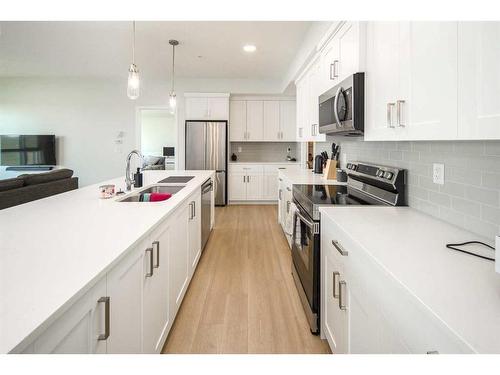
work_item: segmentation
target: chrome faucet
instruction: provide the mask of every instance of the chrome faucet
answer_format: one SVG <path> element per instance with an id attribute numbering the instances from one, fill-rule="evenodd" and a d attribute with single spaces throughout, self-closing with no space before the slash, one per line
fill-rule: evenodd
<path id="1" fill-rule="evenodd" d="M 133 176 L 131 176 L 130 167 L 130 163 L 131 159 L 134 154 L 138 156 L 141 160 L 141 164 L 142 166 L 143 157 L 139 150 L 132 150 L 128 155 L 126 161 L 126 174 L 125 178 L 126 186 L 126 190 L 129 191 L 131 190 L 131 187 L 134 183 Z"/>

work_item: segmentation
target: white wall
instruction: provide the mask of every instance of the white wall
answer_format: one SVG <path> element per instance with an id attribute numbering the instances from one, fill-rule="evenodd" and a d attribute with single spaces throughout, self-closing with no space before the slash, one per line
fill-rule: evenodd
<path id="1" fill-rule="evenodd" d="M 136 116 L 137 107 L 152 106 L 164 106 L 168 103 L 169 82 L 157 83 L 144 79 L 140 98 L 133 102 L 126 97 L 126 77 L 122 80 L 86 78 L 0 78 L 0 134 L 54 134 L 58 137 L 57 152 L 58 163 L 74 170 L 76 175 L 80 178 L 80 187 L 124 175 L 126 154 L 131 150 L 138 147 L 137 139 Z M 281 83 L 272 81 L 200 79 L 196 80 L 178 80 L 177 85 L 178 107 L 178 130 L 179 168 L 184 168 L 184 111 L 183 92 L 227 92 L 239 94 L 255 93 L 260 94 L 275 94 Z M 124 133 L 123 145 L 115 145 L 115 141 L 120 131 Z"/>

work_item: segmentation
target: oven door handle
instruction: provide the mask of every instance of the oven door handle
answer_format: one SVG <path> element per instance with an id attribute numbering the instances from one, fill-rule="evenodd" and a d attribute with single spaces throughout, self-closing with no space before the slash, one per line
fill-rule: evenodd
<path id="1" fill-rule="evenodd" d="M 305 218 L 304 216 L 297 211 L 295 213 L 297 217 L 299 217 L 300 220 L 306 224 L 309 228 L 314 229 L 314 223 Z"/>

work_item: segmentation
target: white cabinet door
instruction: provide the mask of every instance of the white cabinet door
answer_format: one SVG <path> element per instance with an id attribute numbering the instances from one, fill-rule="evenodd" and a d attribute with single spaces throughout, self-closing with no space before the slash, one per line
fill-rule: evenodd
<path id="1" fill-rule="evenodd" d="M 500 139 L 500 71 L 499 67 L 500 55 L 500 22 L 460 22 L 458 30 L 458 59 L 459 64 L 458 81 L 458 109 L 458 136 L 462 139 Z"/>
<path id="2" fill-rule="evenodd" d="M 245 141 L 246 133 L 247 114 L 246 101 L 235 101 L 230 101 L 230 116 L 229 125 L 230 141 Z"/>
<path id="3" fill-rule="evenodd" d="M 340 81 L 344 80 L 347 77 L 359 71 L 360 52 L 360 44 L 361 42 L 359 32 L 359 22 L 346 22 L 339 31 L 338 35 L 335 36 L 338 40 L 339 65 L 337 75 Z"/>
<path id="4" fill-rule="evenodd" d="M 189 200 L 190 211 L 189 220 L 189 233 L 188 238 L 189 254 L 190 276 L 193 275 L 201 255 L 201 193 L 199 192 L 192 196 Z"/>
<path id="5" fill-rule="evenodd" d="M 246 194 L 246 200 L 263 200 L 263 173 L 247 173 Z"/>
<path id="6" fill-rule="evenodd" d="M 170 316 L 175 317 L 183 298 L 189 282 L 189 261 L 188 238 L 188 223 L 190 212 L 190 208 L 187 202 L 183 207 L 179 208 L 173 215 L 171 223 L 171 228 L 169 260 L 169 289 L 169 298 Z"/>
<path id="7" fill-rule="evenodd" d="M 32 347 L 32 353 L 46 354 L 52 353 L 59 354 L 79 354 L 106 353 L 106 340 L 100 340 L 99 336 L 105 334 L 105 321 L 106 307 L 104 302 L 100 303 L 99 300 L 106 297 L 106 279 L 105 277 L 98 282 L 83 296 L 76 302 L 60 317 L 39 336 Z"/>
<path id="8" fill-rule="evenodd" d="M 246 140 L 256 141 L 263 140 L 263 101 L 259 100 L 253 101 L 247 101 L 247 135 Z"/>
<path id="9" fill-rule="evenodd" d="M 404 128 L 403 135 L 397 139 L 424 140 L 453 139 L 457 138 L 457 22 L 402 22 L 400 28 L 400 63 L 399 73 L 400 88 L 396 103 L 396 127 Z"/>
<path id="10" fill-rule="evenodd" d="M 320 87 L 321 81 L 321 65 L 318 59 L 310 68 L 309 72 L 307 106 L 307 111 L 309 128 L 307 132 L 310 136 L 309 140 L 319 142 L 326 140 L 326 136 L 319 133 L 319 96 L 322 92 Z"/>
<path id="11" fill-rule="evenodd" d="M 277 200 L 278 198 L 278 181 L 277 177 L 278 177 L 276 173 L 270 174 L 272 173 L 268 173 L 263 175 L 263 195 L 262 199 L 265 200 Z"/>
<path id="12" fill-rule="evenodd" d="M 143 353 L 159 353 L 165 341 L 171 321 L 169 311 L 169 273 L 168 269 L 169 265 L 170 227 L 170 221 L 167 219 L 152 235 L 149 243 L 150 249 L 144 258 L 143 299 Z"/>
<path id="13" fill-rule="evenodd" d="M 227 97 L 210 97 L 207 99 L 208 111 L 208 119 L 213 120 L 228 120 L 229 108 L 229 101 Z"/>
<path id="14" fill-rule="evenodd" d="M 347 291 L 346 284 L 340 284 L 345 281 L 344 268 L 336 262 L 333 256 L 326 251 L 323 257 L 324 262 L 323 285 L 323 313 L 324 321 L 323 326 L 325 335 L 332 351 L 335 354 L 344 354 L 348 353 L 347 333 L 348 325 L 347 310 L 341 310 L 340 305 L 341 301 L 343 306 L 347 306 Z"/>
<path id="15" fill-rule="evenodd" d="M 246 175 L 242 174 L 236 174 L 230 173 L 228 177 L 229 197 L 229 201 L 237 201 L 246 199 Z"/>
<path id="16" fill-rule="evenodd" d="M 324 48 L 321 54 L 321 67 L 320 90 L 322 92 L 324 92 L 336 85 L 339 81 L 340 51 L 339 38 L 335 35 L 327 44 Z"/>
<path id="17" fill-rule="evenodd" d="M 390 119 L 395 117 L 395 109 L 399 88 L 399 50 L 400 37 L 399 39 L 400 26 L 400 22 L 369 22 L 367 26 L 367 40 L 366 79 L 366 106 L 365 127 L 365 140 L 391 140 L 396 139 L 395 122 Z"/>
<path id="18" fill-rule="evenodd" d="M 297 141 L 305 141 L 306 137 L 304 132 L 306 123 L 305 110 L 306 105 L 305 102 L 305 98 L 307 97 L 306 92 L 306 78 L 305 76 L 296 82 L 296 137 Z"/>
<path id="19" fill-rule="evenodd" d="M 145 276 L 143 260 L 147 249 L 151 246 L 147 240 L 142 243 L 115 266 L 107 275 L 107 293 L 110 299 L 110 333 L 107 343 L 107 353 L 111 353 L 122 354 L 126 353 L 137 354 L 142 352 L 141 337 L 142 339 L 142 300 L 143 280 Z M 146 256 L 151 256 L 150 251 Z"/>
<path id="20" fill-rule="evenodd" d="M 209 118 L 208 101 L 206 97 L 185 97 L 185 112 L 186 120 L 205 120 Z"/>
<path id="21" fill-rule="evenodd" d="M 289 141 L 296 142 L 296 102 L 289 100 L 287 101 L 279 101 L 279 117 L 281 136 L 281 140 L 285 141 Z"/>
<path id="22" fill-rule="evenodd" d="M 280 141 L 282 138 L 280 127 L 280 101 L 271 101 L 267 100 L 263 102 L 263 129 L 264 139 L 267 141 Z"/>

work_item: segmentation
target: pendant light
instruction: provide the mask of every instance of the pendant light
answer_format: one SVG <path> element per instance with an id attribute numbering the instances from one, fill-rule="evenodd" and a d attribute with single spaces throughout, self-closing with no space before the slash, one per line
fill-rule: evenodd
<path id="1" fill-rule="evenodd" d="M 135 63 L 135 21 L 133 21 L 133 32 L 132 55 L 132 63 L 130 64 L 128 77 L 127 94 L 128 97 L 133 100 L 137 99 L 139 97 L 140 89 L 140 82 L 139 71 Z"/>
<path id="2" fill-rule="evenodd" d="M 169 44 L 172 45 L 173 50 L 172 59 L 172 87 L 171 91 L 169 95 L 169 103 L 170 111 L 173 115 L 175 113 L 177 104 L 175 90 L 174 91 L 175 77 L 175 47 L 180 43 L 176 40 L 169 40 Z"/>

